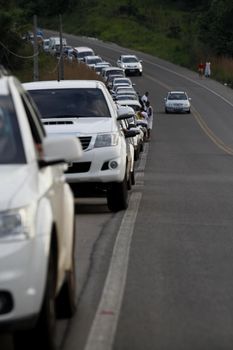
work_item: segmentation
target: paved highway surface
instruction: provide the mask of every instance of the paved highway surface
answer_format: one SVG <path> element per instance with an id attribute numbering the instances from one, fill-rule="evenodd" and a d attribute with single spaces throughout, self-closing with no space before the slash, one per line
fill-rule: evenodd
<path id="1" fill-rule="evenodd" d="M 233 339 L 233 179 L 233 91 L 210 79 L 200 79 L 196 73 L 145 54 L 137 53 L 143 60 L 143 76 L 132 78 L 141 94 L 148 90 L 150 100 L 155 112 L 151 142 L 147 146 L 138 163 L 136 185 L 131 193 L 130 205 L 127 211 L 113 214 L 108 211 L 105 200 L 77 200 L 77 238 L 78 312 L 71 322 L 59 322 L 57 340 L 61 350 L 225 350 L 232 349 Z M 88 45 L 106 60 L 114 64 L 120 54 L 134 52 L 109 43 L 66 35 L 68 43 L 75 46 Z M 191 114 L 165 114 L 163 104 L 167 90 L 185 89 L 192 99 Z M 1 340 L 1 350 L 11 350 L 11 339 L 7 336 Z"/>

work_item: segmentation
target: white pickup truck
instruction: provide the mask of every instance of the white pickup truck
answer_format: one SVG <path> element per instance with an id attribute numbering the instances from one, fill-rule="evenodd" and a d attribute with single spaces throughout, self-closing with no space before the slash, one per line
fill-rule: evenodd
<path id="1" fill-rule="evenodd" d="M 107 197 L 107 203 L 110 210 L 115 211 L 126 209 L 128 204 L 128 190 L 131 186 L 131 177 L 133 177 L 132 158 L 127 150 L 127 144 L 125 138 L 128 134 L 121 129 L 120 124 L 117 120 L 130 117 L 126 108 L 118 109 L 104 83 L 93 80 L 63 80 L 61 81 L 45 81 L 24 83 L 23 85 L 30 93 L 42 115 L 42 121 L 48 133 L 56 137 L 63 135 L 74 135 L 80 139 L 83 147 L 84 153 L 82 159 L 71 163 L 66 173 L 66 177 L 76 196 L 94 196 L 99 195 Z"/>
<path id="2" fill-rule="evenodd" d="M 59 139 L 50 138 L 46 135 L 35 106 L 18 81 L 13 76 L 6 76 L 0 72 L 0 331 L 12 332 L 15 349 L 55 349 L 54 335 L 56 327 L 56 316 L 71 317 L 75 310 L 76 305 L 74 252 L 75 248 L 75 220 L 73 196 L 69 186 L 65 180 L 64 171 L 67 167 L 65 161 L 70 162 L 79 158 L 82 154 L 82 148 L 77 138 L 67 136 Z"/>
<path id="3" fill-rule="evenodd" d="M 49 52 L 53 55 L 59 55 L 60 53 L 60 37 L 50 37 L 49 40 Z M 66 46 L 67 46 L 67 42 L 66 38 L 62 38 L 62 43 L 63 47 Z"/>

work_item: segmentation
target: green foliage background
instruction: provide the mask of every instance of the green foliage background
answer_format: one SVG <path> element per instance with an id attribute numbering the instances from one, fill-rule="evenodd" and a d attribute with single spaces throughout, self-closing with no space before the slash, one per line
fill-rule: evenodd
<path id="1" fill-rule="evenodd" d="M 8 0 L 7 5 L 5 0 L 0 0 L 0 26 L 1 30 L 0 63 L 14 69 L 21 69 L 25 62 L 12 55 L 8 51 L 13 51 L 19 54 L 26 49 L 21 39 L 22 33 L 28 30 L 32 30 L 32 16 L 37 13 L 40 28 L 58 29 L 58 15 L 62 14 L 64 31 L 75 34 L 92 36 L 107 41 L 115 42 L 123 46 L 134 48 L 191 68 L 196 68 L 197 62 L 208 57 L 221 56 L 232 58 L 233 54 L 233 0 L 102 0 L 44 0 Z"/>

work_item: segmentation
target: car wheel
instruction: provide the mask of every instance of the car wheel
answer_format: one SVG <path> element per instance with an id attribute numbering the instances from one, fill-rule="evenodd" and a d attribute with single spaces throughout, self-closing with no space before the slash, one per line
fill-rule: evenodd
<path id="1" fill-rule="evenodd" d="M 189 115 L 191 111 L 190 112 L 190 108 L 187 112 Z"/>
<path id="2" fill-rule="evenodd" d="M 142 72 L 139 72 L 139 76 L 142 76 Z"/>
<path id="3" fill-rule="evenodd" d="M 127 189 L 130 190 L 132 189 L 132 182 L 131 173 L 130 171 L 129 177 L 127 181 Z"/>
<path id="4" fill-rule="evenodd" d="M 75 221 L 74 219 L 73 230 L 73 240 L 72 255 L 71 260 L 72 262 L 70 270 L 66 272 L 66 278 L 57 298 L 56 305 L 57 318 L 71 318 L 74 314 L 76 310 L 77 305 L 76 290 L 76 279 L 75 258 L 75 232 L 76 234 L 75 225 Z"/>
<path id="5" fill-rule="evenodd" d="M 139 159 L 139 155 L 140 151 L 139 152 L 139 148 L 138 146 L 134 153 L 134 161 L 137 161 Z"/>
<path id="6" fill-rule="evenodd" d="M 134 169 L 130 174 L 131 177 L 131 181 L 132 185 L 135 185 L 136 181 L 135 183 L 135 174 Z"/>
<path id="7" fill-rule="evenodd" d="M 140 152 L 143 152 L 144 148 L 144 146 L 143 142 L 141 142 L 140 147 Z"/>
<path id="8" fill-rule="evenodd" d="M 125 177 L 123 181 L 119 183 L 112 183 L 110 187 L 107 192 L 107 201 L 108 207 L 112 212 L 116 212 L 118 211 L 127 209 L 128 205 L 128 198 L 127 181 L 126 174 Z"/>
<path id="9" fill-rule="evenodd" d="M 168 114 L 169 113 L 166 107 L 165 109 L 165 113 Z"/>
<path id="10" fill-rule="evenodd" d="M 29 330 L 16 332 L 13 334 L 14 348 L 16 350 L 22 349 L 27 350 L 31 349 L 36 350 L 42 349 L 51 350 L 56 350 L 55 338 L 56 324 L 55 299 L 55 295 L 56 267 L 56 263 L 55 254 L 51 252 L 49 260 L 48 272 L 47 276 L 47 280 L 43 302 L 41 311 L 35 327 Z"/>

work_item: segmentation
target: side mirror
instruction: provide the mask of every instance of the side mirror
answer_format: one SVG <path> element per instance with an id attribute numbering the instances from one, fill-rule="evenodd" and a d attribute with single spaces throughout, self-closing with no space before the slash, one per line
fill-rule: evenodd
<path id="1" fill-rule="evenodd" d="M 81 143 L 77 137 L 65 136 L 48 136 L 44 139 L 43 146 L 43 150 L 44 154 L 42 162 L 45 166 L 61 162 L 70 162 L 75 161 L 81 157 L 83 153 Z"/>
<path id="2" fill-rule="evenodd" d="M 140 130 L 135 126 L 132 125 L 130 128 L 130 131 L 134 131 L 136 135 L 139 135 L 140 134 Z"/>
<path id="3" fill-rule="evenodd" d="M 139 134 L 134 130 L 131 129 L 129 130 L 124 131 L 125 138 L 129 138 L 134 137 Z"/>
<path id="4" fill-rule="evenodd" d="M 124 119 L 128 119 L 133 117 L 135 116 L 135 112 L 134 112 L 133 108 L 124 106 L 120 106 L 117 111 L 118 113 L 117 120 L 119 121 Z"/>

